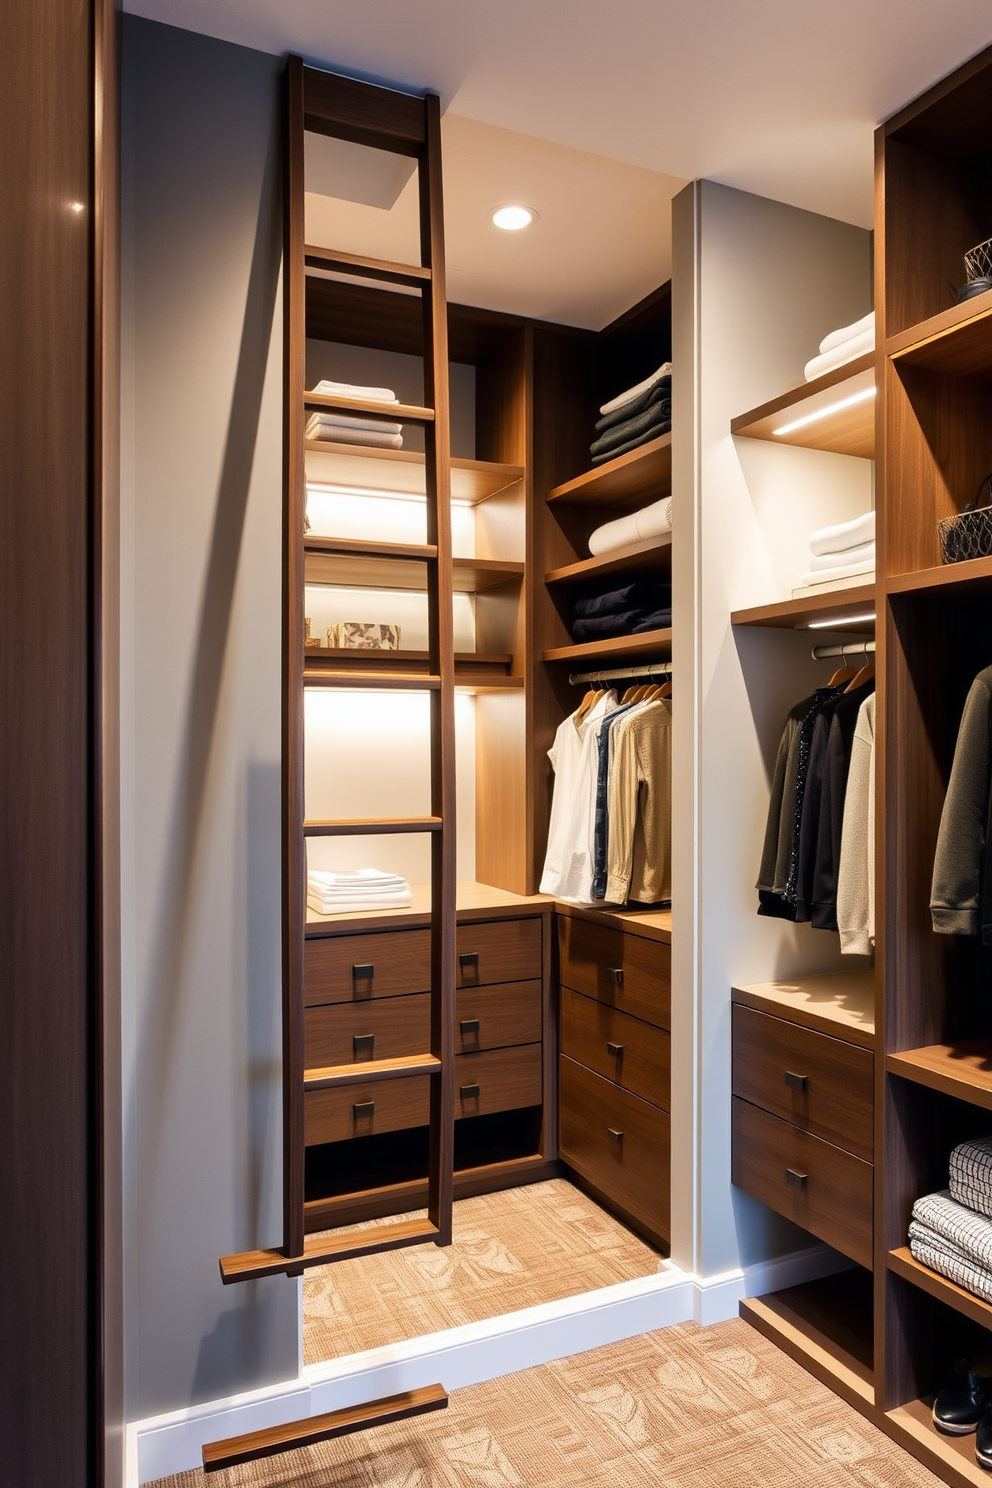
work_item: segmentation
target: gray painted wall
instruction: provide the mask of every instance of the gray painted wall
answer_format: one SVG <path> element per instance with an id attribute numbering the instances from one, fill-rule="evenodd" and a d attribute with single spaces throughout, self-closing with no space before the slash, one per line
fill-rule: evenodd
<path id="1" fill-rule="evenodd" d="M 294 1376 L 299 1366 L 299 1283 L 281 1278 L 224 1289 L 217 1268 L 220 1254 L 281 1240 L 279 883 L 281 387 L 280 59 L 127 15 L 124 19 L 122 407 L 122 780 L 124 1100 L 128 1417 L 134 1419 Z"/>

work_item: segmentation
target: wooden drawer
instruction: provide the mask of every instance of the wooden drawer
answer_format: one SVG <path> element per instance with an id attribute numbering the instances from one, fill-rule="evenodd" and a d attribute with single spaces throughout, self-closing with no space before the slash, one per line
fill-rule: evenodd
<path id="1" fill-rule="evenodd" d="M 669 1236 L 670 1194 L 670 1122 L 668 1113 L 632 1094 L 563 1055 L 560 1059 L 560 1130 L 559 1149 L 561 1157 L 604 1194 L 661 1237 Z"/>
<path id="2" fill-rule="evenodd" d="M 540 979 L 542 975 L 541 917 L 458 925 L 456 938 L 457 954 L 457 987 L 472 987 L 507 982 Z"/>
<path id="3" fill-rule="evenodd" d="M 666 1031 L 564 987 L 561 991 L 561 1051 L 572 1059 L 647 1100 L 666 1109 L 670 1109 L 670 1035 Z"/>
<path id="4" fill-rule="evenodd" d="M 516 1045 L 539 1043 L 542 1037 L 542 984 L 539 979 L 458 991 L 456 998 L 455 1045 L 457 1052 L 466 1054 Z"/>
<path id="5" fill-rule="evenodd" d="M 560 978 L 562 985 L 666 1029 L 670 1028 L 671 949 L 669 945 L 569 916 L 559 916 Z"/>
<path id="6" fill-rule="evenodd" d="M 825 1139 L 870 1162 L 873 1157 L 873 1085 L 874 1057 L 872 1051 L 735 1003 L 733 1010 L 733 1093 L 738 1096 Z"/>
<path id="7" fill-rule="evenodd" d="M 310 937 L 304 943 L 304 990 L 306 1005 L 363 1001 L 409 993 L 429 992 L 431 988 L 430 931 L 419 929 L 336 937 Z"/>
<path id="8" fill-rule="evenodd" d="M 430 1079 L 426 1075 L 405 1079 L 375 1081 L 327 1090 L 311 1091 L 305 1095 L 306 1145 L 310 1146 L 425 1125 L 429 1121 Z M 457 1056 L 455 1060 L 455 1119 L 538 1105 L 542 1097 L 542 1045 L 538 1044 Z"/>
<path id="9" fill-rule="evenodd" d="M 734 1096 L 732 1103 L 732 1179 L 733 1183 L 860 1264 L 871 1269 L 873 1262 L 873 1166 L 836 1146 Z"/>

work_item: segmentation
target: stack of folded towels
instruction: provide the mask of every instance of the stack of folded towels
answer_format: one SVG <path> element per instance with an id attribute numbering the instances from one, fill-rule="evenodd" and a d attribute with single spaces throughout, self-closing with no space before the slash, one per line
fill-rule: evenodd
<path id="1" fill-rule="evenodd" d="M 573 640 L 579 642 L 626 636 L 671 627 L 671 591 L 669 585 L 653 579 L 636 581 L 575 601 L 574 618 L 571 629 Z"/>
<path id="2" fill-rule="evenodd" d="M 992 1302 L 992 1136 L 962 1143 L 950 1154 L 949 1189 L 919 1198 L 913 1206 L 908 1238 L 910 1251 L 916 1260 L 987 1301 Z"/>
<path id="3" fill-rule="evenodd" d="M 638 511 L 606 523 L 596 529 L 588 540 L 589 551 L 594 557 L 650 538 L 664 535 L 671 530 L 672 503 L 670 498 L 663 498 Z"/>
<path id="4" fill-rule="evenodd" d="M 845 364 L 875 350 L 875 314 L 873 310 L 861 320 L 832 332 L 820 342 L 819 354 L 806 364 L 804 371 L 806 380 L 812 381 Z"/>
<path id="5" fill-rule="evenodd" d="M 403 877 L 371 868 L 349 873 L 340 873 L 312 870 L 307 874 L 307 906 L 319 914 L 352 913 L 372 910 L 406 908 L 412 906 L 412 894 L 408 883 Z"/>
<path id="6" fill-rule="evenodd" d="M 591 444 L 590 452 L 593 465 L 615 458 L 670 430 L 671 426 L 671 363 L 667 362 L 648 378 L 604 404 L 600 409 L 601 417 L 596 424 L 597 439 Z"/>
<path id="7" fill-rule="evenodd" d="M 395 449 L 403 448 L 402 424 L 384 420 L 361 418 L 331 411 L 318 410 L 311 413 L 306 426 L 306 439 L 311 440 L 330 440 L 335 442 Z M 398 404 L 395 393 L 388 388 L 359 386 L 328 380 L 321 380 L 312 391 L 318 394 L 351 398 L 387 404 Z"/>
<path id="8" fill-rule="evenodd" d="M 800 579 L 801 587 L 836 582 L 875 571 L 875 514 L 872 510 L 862 516 L 844 523 L 814 531 L 809 538 L 810 555 L 808 571 Z"/>

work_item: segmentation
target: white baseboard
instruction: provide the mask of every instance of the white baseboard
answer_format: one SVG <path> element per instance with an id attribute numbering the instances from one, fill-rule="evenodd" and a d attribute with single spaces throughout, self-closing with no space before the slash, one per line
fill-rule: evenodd
<path id="1" fill-rule="evenodd" d="M 203 1444 L 436 1382 L 453 1390 L 692 1319 L 706 1325 L 736 1317 L 741 1298 L 824 1275 L 848 1265 L 826 1246 L 816 1246 L 769 1263 L 708 1278 L 695 1277 L 666 1262 L 656 1274 L 576 1296 L 304 1368 L 297 1379 L 128 1424 L 125 1488 L 200 1466 Z"/>

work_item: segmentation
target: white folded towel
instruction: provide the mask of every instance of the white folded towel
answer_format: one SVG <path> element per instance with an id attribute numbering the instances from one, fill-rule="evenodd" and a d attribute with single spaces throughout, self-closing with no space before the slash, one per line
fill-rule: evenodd
<path id="1" fill-rule="evenodd" d="M 817 585 L 866 573 L 873 573 L 875 568 L 875 559 L 873 557 L 858 563 L 838 566 L 830 569 L 813 570 L 803 574 L 799 581 L 799 586 Z"/>
<path id="2" fill-rule="evenodd" d="M 873 350 L 875 346 L 875 332 L 872 328 L 846 341 L 824 354 L 820 354 L 809 361 L 804 368 L 805 381 L 812 381 L 841 366 Z"/>
<path id="3" fill-rule="evenodd" d="M 872 541 L 847 550 L 841 553 L 829 553 L 811 556 L 809 566 L 811 571 L 829 570 L 842 566 L 849 566 L 870 560 L 874 565 L 875 555 L 875 543 Z"/>
<path id="4" fill-rule="evenodd" d="M 665 376 L 670 376 L 672 371 L 672 362 L 667 362 L 640 383 L 617 396 L 600 407 L 600 414 L 605 416 L 623 407 L 637 398 Z"/>
<path id="5" fill-rule="evenodd" d="M 654 536 L 659 536 L 671 530 L 671 498 L 663 498 L 638 511 L 604 524 L 592 533 L 588 541 L 589 551 L 594 556 Z"/>
<path id="6" fill-rule="evenodd" d="M 403 438 L 401 434 L 393 435 L 354 429 L 329 427 L 317 424 L 312 428 L 308 425 L 306 435 L 307 440 L 329 441 L 346 444 L 399 450 L 403 448 Z"/>
<path id="7" fill-rule="evenodd" d="M 320 395 L 347 397 L 377 402 L 398 403 L 395 392 L 387 388 L 360 386 L 326 379 L 318 382 L 312 391 Z"/>
<path id="8" fill-rule="evenodd" d="M 338 889 L 346 889 L 401 886 L 408 887 L 406 880 L 402 876 L 371 868 L 343 873 L 326 870 L 308 870 L 308 887 L 318 888 L 323 891 Z"/>
<path id="9" fill-rule="evenodd" d="M 407 908 L 412 906 L 412 893 L 408 891 L 398 891 L 389 895 L 366 895 L 347 900 L 322 898 L 307 892 L 307 906 L 319 914 L 341 914 Z"/>
<path id="10" fill-rule="evenodd" d="M 819 353 L 824 354 L 830 352 L 844 343 L 870 330 L 874 333 L 875 325 L 875 314 L 873 310 L 853 324 L 840 328 L 828 334 L 819 344 Z"/>
<path id="11" fill-rule="evenodd" d="M 816 555 L 842 553 L 875 539 L 875 512 L 872 510 L 850 521 L 818 529 L 811 533 L 809 539 L 810 552 Z"/>
<path id="12" fill-rule="evenodd" d="M 355 429 L 394 435 L 402 433 L 403 425 L 397 422 L 375 419 L 367 419 L 317 410 L 311 413 L 307 426 L 318 426 L 322 428 L 346 429 Z"/>

